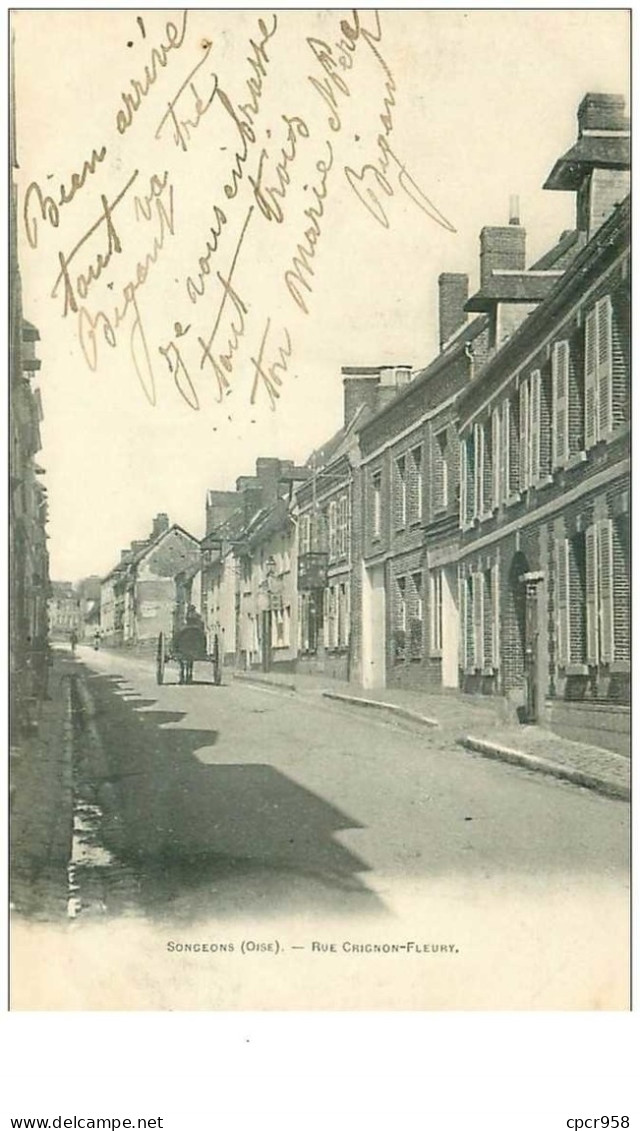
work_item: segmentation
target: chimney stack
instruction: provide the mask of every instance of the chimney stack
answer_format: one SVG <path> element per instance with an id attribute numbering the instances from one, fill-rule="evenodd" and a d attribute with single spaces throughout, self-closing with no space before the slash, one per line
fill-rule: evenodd
<path id="1" fill-rule="evenodd" d="M 467 314 L 464 308 L 469 296 L 469 275 L 457 273 L 444 273 L 439 276 L 438 282 L 439 288 L 439 337 L 441 349 L 467 321 Z"/>
<path id="2" fill-rule="evenodd" d="M 591 92 L 586 94 L 579 106 L 577 115 L 578 123 L 578 132 L 580 138 L 594 131 L 619 132 L 625 133 L 629 131 L 629 119 L 624 115 L 625 103 L 625 96 L 613 94 L 603 94 Z"/>
<path id="3" fill-rule="evenodd" d="M 165 513 L 158 513 L 154 519 L 152 528 L 151 539 L 154 540 L 169 529 L 170 524 L 168 515 Z"/>
<path id="4" fill-rule="evenodd" d="M 373 413 L 376 409 L 378 401 L 378 389 L 381 378 L 379 367 L 349 367 L 342 367 L 342 372 L 344 396 L 343 420 L 345 429 L 351 423 L 361 406 L 366 405 Z"/>
<path id="5" fill-rule="evenodd" d="M 484 227 L 480 234 L 480 289 L 484 289 L 491 278 L 493 271 L 509 270 L 514 271 L 524 271 L 526 260 L 526 232 L 513 215 L 507 227 Z"/>

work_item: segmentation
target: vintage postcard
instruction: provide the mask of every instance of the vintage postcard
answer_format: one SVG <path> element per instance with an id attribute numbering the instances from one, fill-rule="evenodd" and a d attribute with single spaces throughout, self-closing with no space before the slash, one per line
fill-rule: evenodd
<path id="1" fill-rule="evenodd" d="M 627 1010 L 629 1002 L 630 525 L 630 14 L 627 10 L 143 10 L 14 10 L 11 19 L 10 413 L 11 955 L 13 1010 Z"/>

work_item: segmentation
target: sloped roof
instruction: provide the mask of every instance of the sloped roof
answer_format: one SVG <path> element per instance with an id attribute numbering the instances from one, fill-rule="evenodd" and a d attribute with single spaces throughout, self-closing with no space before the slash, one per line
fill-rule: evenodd
<path id="1" fill-rule="evenodd" d="M 550 190 L 575 191 L 579 187 L 587 171 L 593 166 L 624 169 L 630 168 L 630 139 L 629 135 L 604 136 L 583 135 L 562 157 L 557 160 L 543 187 Z"/>
<path id="2" fill-rule="evenodd" d="M 506 274 L 494 272 L 483 288 L 468 300 L 464 308 L 471 312 L 483 312 L 488 310 L 497 302 L 539 302 L 543 300 L 558 280 L 559 276 L 555 274 L 544 275 L 530 274 L 526 271 Z"/>

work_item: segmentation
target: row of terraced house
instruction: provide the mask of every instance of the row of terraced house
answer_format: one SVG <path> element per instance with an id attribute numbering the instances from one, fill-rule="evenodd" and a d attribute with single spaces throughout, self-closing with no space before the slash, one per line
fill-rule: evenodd
<path id="1" fill-rule="evenodd" d="M 586 735 L 614 749 L 628 751 L 630 680 L 629 484 L 630 382 L 630 133 L 622 97 L 588 93 L 578 109 L 578 141 L 556 163 L 543 187 L 575 194 L 576 222 L 543 257 L 527 267 L 526 235 L 513 201 L 509 222 L 480 232 L 479 288 L 470 296 L 468 275 L 443 273 L 439 280 L 439 353 L 426 367 L 414 371 L 407 365 L 343 368 L 342 428 L 300 467 L 287 460 L 259 458 L 254 474 L 238 478 L 235 491 L 209 490 L 198 580 L 201 608 L 210 642 L 217 636 L 226 666 L 317 672 L 372 688 L 388 686 L 502 696 L 523 721 L 543 720 L 569 736 Z M 189 543 L 189 578 L 193 575 L 193 544 Z"/>
<path id="2" fill-rule="evenodd" d="M 578 109 L 578 141 L 556 163 L 543 187 L 576 195 L 576 222 L 540 260 L 526 266 L 526 233 L 514 211 L 504 226 L 484 228 L 480 235 L 480 286 L 470 297 L 467 275 L 443 274 L 439 280 L 440 352 L 426 368 L 413 373 L 408 366 L 344 368 L 344 427 L 300 468 L 279 461 L 259 460 L 256 476 L 239 480 L 236 492 L 210 492 L 202 578 L 203 606 L 209 630 L 221 633 L 226 662 L 238 666 L 319 671 L 369 687 L 454 688 L 470 693 L 506 696 L 523 720 L 544 720 L 568 734 L 587 733 L 615 749 L 628 748 L 630 669 L 629 497 L 630 311 L 629 125 L 620 96 L 587 94 Z"/>

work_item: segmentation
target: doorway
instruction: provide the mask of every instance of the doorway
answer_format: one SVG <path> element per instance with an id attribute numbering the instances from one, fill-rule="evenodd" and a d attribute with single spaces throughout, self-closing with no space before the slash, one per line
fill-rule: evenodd
<path id="1" fill-rule="evenodd" d="M 363 565 L 363 687 L 368 688 L 384 687 L 386 683 L 386 604 L 384 563 L 368 568 Z"/>

